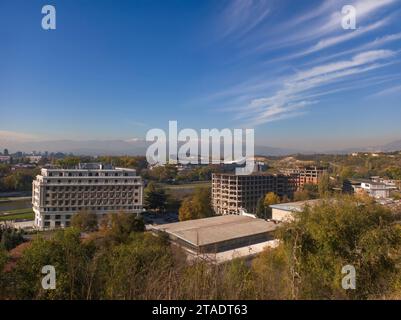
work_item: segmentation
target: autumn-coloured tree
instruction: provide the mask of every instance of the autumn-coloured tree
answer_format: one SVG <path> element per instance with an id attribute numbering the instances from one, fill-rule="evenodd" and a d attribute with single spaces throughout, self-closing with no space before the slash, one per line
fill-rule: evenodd
<path id="1" fill-rule="evenodd" d="M 72 216 L 71 221 L 71 225 L 84 232 L 89 232 L 97 230 L 98 226 L 98 219 L 96 213 L 92 212 L 93 211 L 82 210 Z"/>
<path id="2" fill-rule="evenodd" d="M 195 191 L 193 195 L 183 200 L 183 201 L 179 210 L 179 220 L 182 221 L 210 217 L 214 215 L 214 212 L 211 206 L 211 199 L 210 188 L 199 187 Z"/>

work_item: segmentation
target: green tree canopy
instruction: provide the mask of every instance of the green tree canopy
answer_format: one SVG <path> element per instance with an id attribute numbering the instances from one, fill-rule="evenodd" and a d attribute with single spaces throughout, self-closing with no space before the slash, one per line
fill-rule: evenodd
<path id="1" fill-rule="evenodd" d="M 164 212 L 166 210 L 167 204 L 167 196 L 165 190 L 160 186 L 153 182 L 150 182 L 146 188 L 145 189 L 144 200 L 144 204 L 146 208 L 146 209 Z"/>
<path id="2" fill-rule="evenodd" d="M 179 217 L 180 221 L 204 218 L 213 216 L 214 212 L 211 206 L 211 195 L 210 188 L 198 187 L 195 191 L 193 195 L 184 199 L 179 210 Z"/>
<path id="3" fill-rule="evenodd" d="M 96 213 L 89 211 L 83 210 L 73 215 L 71 219 L 71 225 L 84 232 L 89 232 L 96 231 L 98 228 L 98 219 Z"/>
<path id="4" fill-rule="evenodd" d="M 270 205 L 276 204 L 281 202 L 281 200 L 279 196 L 273 192 L 268 192 L 258 200 L 255 214 L 258 218 L 265 219 L 271 219 L 272 215 L 272 210 L 270 207 Z"/>
<path id="5" fill-rule="evenodd" d="M 103 228 L 108 238 L 115 242 L 119 243 L 126 242 L 129 237 L 132 233 L 139 232 L 143 232 L 145 228 L 144 222 L 142 218 L 134 214 L 122 212 L 117 213 L 112 213 L 108 215 L 106 219 L 102 223 Z"/>
<path id="6" fill-rule="evenodd" d="M 330 192 L 330 175 L 327 173 L 325 173 L 320 176 L 318 186 L 318 192 L 320 197 L 322 198 L 328 196 Z"/>
<path id="7" fill-rule="evenodd" d="M 397 264 L 400 258 L 401 248 L 401 230 L 394 222 L 395 216 L 382 206 L 376 204 L 372 201 L 363 201 L 352 197 L 347 197 L 333 201 L 325 200 L 319 205 L 305 208 L 303 212 L 297 213 L 295 221 L 286 224 L 280 233 L 280 237 L 287 253 L 291 272 L 293 298 L 325 298 L 329 299 L 340 298 L 376 298 L 394 290 L 395 279 L 400 276 Z M 342 272 L 342 266 L 350 265 L 356 268 L 357 281 L 355 290 L 344 290 L 341 285 L 341 281 L 344 276 Z"/>

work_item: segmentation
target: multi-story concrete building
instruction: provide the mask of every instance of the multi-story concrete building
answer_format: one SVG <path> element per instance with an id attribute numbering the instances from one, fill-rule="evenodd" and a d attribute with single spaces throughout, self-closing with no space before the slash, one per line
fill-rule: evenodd
<path id="1" fill-rule="evenodd" d="M 239 175 L 224 173 L 216 173 L 212 175 L 212 204 L 214 211 L 218 214 L 240 214 L 243 212 L 252 213 L 256 213 L 258 200 L 268 192 L 273 192 L 280 196 L 285 196 L 292 197 L 295 187 L 291 176 L 283 175 L 261 174 Z"/>
<path id="2" fill-rule="evenodd" d="M 287 169 L 282 169 L 280 170 L 283 174 L 292 176 L 293 180 L 293 181 L 296 185 L 297 189 L 302 189 L 305 184 L 318 184 L 321 176 L 328 171 L 322 167 L 310 166 L 308 167 L 303 167 Z"/>
<path id="3" fill-rule="evenodd" d="M 35 215 L 35 226 L 40 229 L 48 229 L 69 226 L 72 215 L 82 210 L 87 210 L 95 213 L 100 216 L 121 211 L 128 213 L 140 213 L 143 209 L 143 183 L 141 177 L 136 175 L 135 169 L 117 168 L 100 164 L 83 164 L 74 169 L 65 169 L 43 168 L 40 173 L 33 182 L 32 202 Z"/>

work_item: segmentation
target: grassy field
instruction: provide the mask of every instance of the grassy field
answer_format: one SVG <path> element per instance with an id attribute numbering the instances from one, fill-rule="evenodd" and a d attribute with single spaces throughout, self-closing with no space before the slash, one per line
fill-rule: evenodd
<path id="1" fill-rule="evenodd" d="M 189 183 L 185 184 L 173 185 L 163 184 L 163 188 L 164 187 L 168 190 L 179 190 L 194 189 L 198 187 L 206 187 L 211 186 L 211 182 L 209 181 L 203 181 L 201 182 Z"/>
<path id="2" fill-rule="evenodd" d="M 166 190 L 168 194 L 170 194 L 174 197 L 181 200 L 187 196 L 191 195 L 195 190 L 196 188 L 200 187 L 205 188 L 203 187 L 208 187 L 212 186 L 210 181 L 206 181 L 204 182 L 199 182 L 176 185 L 173 185 L 163 184 L 163 186 Z"/>
<path id="3" fill-rule="evenodd" d="M 0 202 L 0 221 L 6 221 L 20 219 L 34 219 L 34 214 L 30 202 L 25 199 L 27 198 L 11 198 L 5 199 L 3 198 Z"/>
<path id="4" fill-rule="evenodd" d="M 24 201 L 29 200 L 31 199 L 30 195 L 29 197 L 0 197 L 0 203 L 3 202 L 11 202 Z"/>
<path id="5" fill-rule="evenodd" d="M 34 214 L 33 212 L 31 213 L 16 214 L 12 215 L 0 216 L 0 221 L 10 221 L 14 220 L 23 219 L 33 220 L 34 218 Z"/>

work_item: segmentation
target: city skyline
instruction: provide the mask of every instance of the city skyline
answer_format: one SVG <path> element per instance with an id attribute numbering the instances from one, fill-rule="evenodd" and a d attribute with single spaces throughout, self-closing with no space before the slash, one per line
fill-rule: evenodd
<path id="1" fill-rule="evenodd" d="M 0 144 L 69 140 L 87 141 L 96 140 L 142 140 L 150 128 L 166 128 L 169 120 L 177 120 L 182 128 L 255 128 L 256 145 L 317 151 L 384 144 L 401 139 L 399 126 L 401 86 L 401 27 L 399 23 L 401 8 L 399 0 L 311 1 L 300 3 L 289 1 L 250 1 L 192 1 L 154 2 L 138 1 L 115 4 L 111 1 L 102 1 L 95 5 L 86 1 L 73 2 L 53 1 L 57 14 L 57 30 L 43 30 L 40 26 L 42 1 L 3 1 L 0 5 L 2 14 L 1 25 L 4 49 L 0 53 L 1 74 L 0 79 Z M 346 3 L 356 7 L 357 30 L 344 30 L 341 25 L 341 9 Z"/>

